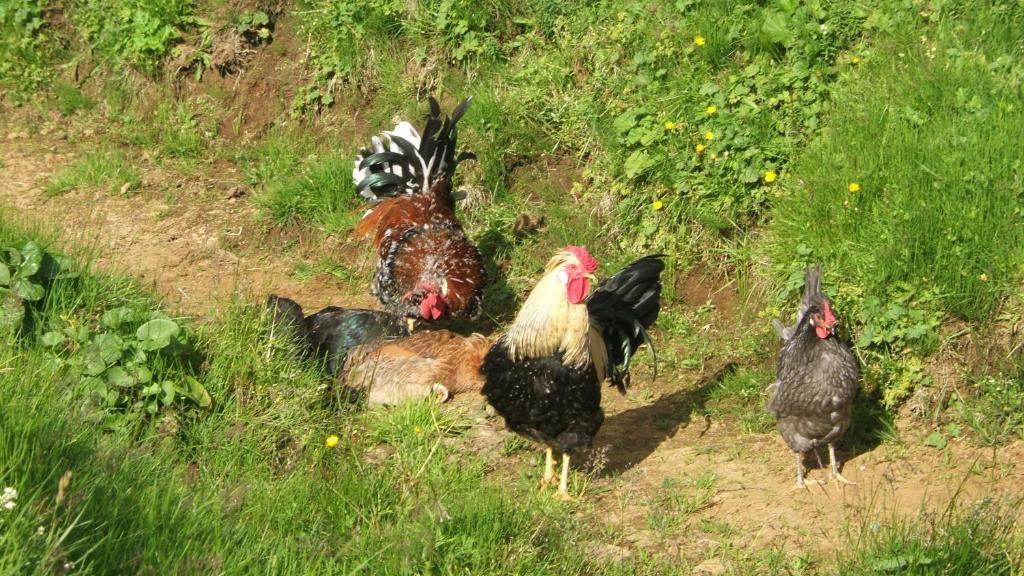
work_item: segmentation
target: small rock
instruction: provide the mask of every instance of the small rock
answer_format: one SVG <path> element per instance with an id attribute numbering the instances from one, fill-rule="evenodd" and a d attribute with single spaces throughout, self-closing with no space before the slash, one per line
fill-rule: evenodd
<path id="1" fill-rule="evenodd" d="M 126 182 L 121 186 L 120 190 L 120 194 L 122 195 L 126 195 L 132 188 L 132 183 L 130 182 Z"/>
<path id="2" fill-rule="evenodd" d="M 699 575 L 718 576 L 727 572 L 727 568 L 723 562 L 716 558 L 711 558 L 702 562 L 694 568 L 692 574 Z"/>
<path id="3" fill-rule="evenodd" d="M 240 186 L 233 187 L 226 198 L 230 201 L 247 196 L 248 192 L 244 187 Z"/>

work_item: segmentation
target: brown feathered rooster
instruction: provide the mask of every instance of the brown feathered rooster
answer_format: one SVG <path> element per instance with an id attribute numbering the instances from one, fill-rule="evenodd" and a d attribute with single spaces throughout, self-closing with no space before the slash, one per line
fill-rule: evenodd
<path id="1" fill-rule="evenodd" d="M 389 312 L 406 317 L 411 331 L 416 320 L 436 320 L 447 317 L 473 317 L 479 313 L 486 277 L 480 253 L 467 237 L 455 214 L 455 197 L 452 190 L 452 177 L 459 162 L 475 157 L 467 151 L 456 154 L 457 124 L 472 100 L 463 101 L 449 117 L 442 118 L 438 102 L 430 97 L 430 110 L 422 136 L 407 122 L 399 122 L 393 130 L 372 139 L 372 147 L 363 149 L 356 158 L 353 177 L 360 195 L 373 203 L 354 233 L 372 240 L 379 258 L 373 292 Z"/>
<path id="2" fill-rule="evenodd" d="M 821 292 L 821 265 L 806 270 L 803 300 L 794 327 L 784 327 L 777 319 L 772 322 L 784 343 L 780 354 L 774 395 L 766 408 L 777 417 L 777 426 L 786 443 L 796 454 L 796 483 L 799 488 L 806 487 L 803 457 L 823 444 L 828 444 L 832 480 L 850 484 L 840 473 L 833 445 L 848 428 L 852 405 L 858 390 L 859 370 L 858 363 L 850 348 L 833 333 L 836 320 L 829 298 Z"/>
<path id="3" fill-rule="evenodd" d="M 554 480 L 554 449 L 562 453 L 562 467 L 558 495 L 567 499 L 570 452 L 590 445 L 604 418 L 600 404 L 602 383 L 607 377 L 623 393 L 629 381 L 629 364 L 637 348 L 644 342 L 650 343 L 645 331 L 657 318 L 660 308 L 660 275 L 665 267 L 660 255 L 648 256 L 629 265 L 613 276 L 600 283 L 592 295 L 587 296 L 597 263 L 583 247 L 569 246 L 549 261 L 546 271 L 523 305 L 510 329 L 487 352 L 481 371 L 486 380 L 482 391 L 491 405 L 503 416 L 509 429 L 547 446 L 543 482 Z"/>

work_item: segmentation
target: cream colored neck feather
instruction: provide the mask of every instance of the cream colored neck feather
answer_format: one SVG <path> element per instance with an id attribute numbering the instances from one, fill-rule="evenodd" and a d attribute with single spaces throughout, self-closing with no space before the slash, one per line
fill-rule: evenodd
<path id="1" fill-rule="evenodd" d="M 526 300 L 506 336 L 506 340 L 510 356 L 513 361 L 529 358 L 540 358 L 562 352 L 564 364 L 574 368 L 581 368 L 592 362 L 596 367 L 598 376 L 602 379 L 606 376 L 607 354 L 599 331 L 591 327 L 586 303 L 570 304 L 567 297 L 565 284 L 557 273 L 568 264 L 580 264 L 572 253 L 562 252 L 549 261 L 545 273 Z"/>

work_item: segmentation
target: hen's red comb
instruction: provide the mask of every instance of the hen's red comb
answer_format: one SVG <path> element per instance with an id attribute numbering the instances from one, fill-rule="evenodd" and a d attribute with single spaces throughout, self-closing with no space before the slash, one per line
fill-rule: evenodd
<path id="1" fill-rule="evenodd" d="M 566 247 L 566 251 L 574 255 L 579 261 L 585 273 L 592 273 L 598 269 L 598 263 L 583 246 L 573 246 L 571 245 Z"/>

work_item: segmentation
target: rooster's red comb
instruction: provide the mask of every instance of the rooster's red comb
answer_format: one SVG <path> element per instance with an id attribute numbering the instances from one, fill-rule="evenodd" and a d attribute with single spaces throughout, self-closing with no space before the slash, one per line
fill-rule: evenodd
<path id="1" fill-rule="evenodd" d="M 578 259 L 585 273 L 592 273 L 598 269 L 598 262 L 588 252 L 585 247 L 579 246 L 575 246 L 569 245 L 565 250 L 570 253 Z"/>

